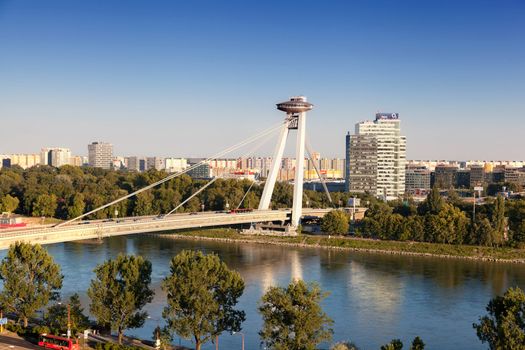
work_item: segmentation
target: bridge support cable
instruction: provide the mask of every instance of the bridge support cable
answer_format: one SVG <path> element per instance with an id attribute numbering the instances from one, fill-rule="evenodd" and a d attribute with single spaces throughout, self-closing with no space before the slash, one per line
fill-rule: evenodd
<path id="1" fill-rule="evenodd" d="M 257 177 L 256 177 L 243 196 L 236 208 L 237 209 L 239 209 L 246 197 L 252 188 L 253 186 L 256 182 Z M 259 177 L 260 179 L 260 176 Z"/>
<path id="2" fill-rule="evenodd" d="M 334 205 L 329 191 L 317 165 L 312 156 L 313 152 L 312 151 L 309 143 L 307 139 L 306 143 L 306 147 L 309 157 L 312 161 L 312 163 L 316 172 L 325 191 L 329 200 L 330 204 Z"/>
<path id="3" fill-rule="evenodd" d="M 83 218 L 125 200 L 135 196 L 140 193 L 150 189 L 190 171 L 212 160 L 219 158 L 259 139 L 266 136 L 276 130 L 282 128 L 283 122 L 279 122 L 279 123 L 267 129 L 228 148 L 212 156 L 181 171 L 170 175 L 158 181 L 106 204 L 92 210 L 88 212 L 66 221 L 55 226 L 56 227 L 60 227 L 68 224 Z"/>
<path id="4" fill-rule="evenodd" d="M 253 154 L 260 148 L 270 140 L 267 137 L 266 139 L 262 139 L 255 147 L 245 154 L 244 153 L 243 158 L 247 158 Z M 237 209 L 239 209 L 247 195 L 250 191 L 256 182 L 258 177 L 260 180 L 261 175 L 259 172 L 259 176 L 255 176 L 254 180 L 245 193 L 236 208 Z"/>
<path id="5" fill-rule="evenodd" d="M 178 209 L 189 201 L 204 190 L 205 189 L 215 182 L 219 177 L 215 177 L 211 180 L 205 185 L 186 199 L 165 215 L 164 214 L 164 218 L 165 218 L 173 213 Z"/>
<path id="6" fill-rule="evenodd" d="M 165 217 L 171 214 L 190 200 L 196 195 L 200 193 L 206 188 L 209 186 L 219 178 L 219 176 L 218 176 L 214 178 L 197 192 L 193 194 L 187 199 L 181 203 L 175 208 L 169 212 L 163 217 Z M 264 138 L 250 150 L 248 152 L 241 156 L 241 158 L 246 158 L 250 156 L 256 151 L 264 144 L 268 142 L 268 139 Z M 254 181 L 248 190 L 249 191 L 255 182 L 256 181 Z M 243 199 L 244 201 L 244 196 L 241 202 L 241 204 Z M 237 210 L 240 205 L 240 203 L 237 208 Z"/>

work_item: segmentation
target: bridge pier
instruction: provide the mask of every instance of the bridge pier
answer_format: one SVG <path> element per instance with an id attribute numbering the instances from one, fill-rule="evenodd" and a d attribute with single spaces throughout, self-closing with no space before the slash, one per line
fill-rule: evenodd
<path id="1" fill-rule="evenodd" d="M 271 169 L 265 185 L 258 210 L 268 210 L 276 181 L 288 135 L 291 130 L 297 130 L 296 149 L 296 160 L 294 184 L 292 213 L 291 218 L 291 225 L 296 228 L 299 224 L 302 213 L 303 183 L 304 177 L 305 132 L 306 122 L 306 112 L 312 109 L 313 105 L 307 102 L 306 97 L 303 96 L 293 97 L 288 101 L 277 104 L 277 108 L 282 111 L 286 112 L 285 124 L 283 126 L 273 157 Z"/>

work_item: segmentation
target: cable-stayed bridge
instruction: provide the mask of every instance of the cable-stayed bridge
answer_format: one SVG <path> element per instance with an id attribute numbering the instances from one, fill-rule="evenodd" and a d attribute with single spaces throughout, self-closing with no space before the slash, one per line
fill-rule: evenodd
<path id="1" fill-rule="evenodd" d="M 222 226 L 267 222 L 278 223 L 296 228 L 304 216 L 322 217 L 331 209 L 306 209 L 302 208 L 305 149 L 310 153 L 310 159 L 312 153 L 306 138 L 306 112 L 312 109 L 313 105 L 307 102 L 305 96 L 293 97 L 288 101 L 277 104 L 277 108 L 287 114 L 284 121 L 252 136 L 180 172 L 169 175 L 158 181 L 72 219 L 54 226 L 6 231 L 0 231 L 0 249 L 5 249 L 11 244 L 17 241 L 45 244 L 139 233 L 160 232 L 192 228 Z M 177 214 L 177 210 L 217 180 L 213 177 L 209 182 L 168 212 L 153 216 L 119 218 L 118 220 L 83 220 L 91 215 L 160 185 L 209 162 L 254 143 L 260 143 L 249 152 L 253 152 L 262 145 L 261 141 L 266 142 L 269 136 L 276 131 L 280 132 L 276 145 L 269 174 L 257 210 L 239 211 L 208 212 Z M 293 195 L 293 205 L 291 209 L 279 210 L 270 210 L 271 199 L 289 133 L 297 129 L 296 150 L 296 162 Z M 331 198 L 318 168 L 313 161 L 316 170 L 330 202 Z M 247 193 L 236 207 L 239 209 Z"/>
<path id="2" fill-rule="evenodd" d="M 256 223 L 261 222 L 275 222 L 284 223 L 290 221 L 291 209 L 283 210 L 256 210 L 249 212 L 206 212 L 177 214 L 164 218 L 157 216 L 127 217 L 116 220 L 104 220 L 86 221 L 60 227 L 52 226 L 29 229 L 20 229 L 5 231 L 0 231 L 0 249 L 6 249 L 13 243 L 20 241 L 43 244 L 47 244 L 90 239 L 101 239 L 106 237 L 142 233 L 152 233 L 194 228 L 204 228 Z M 304 215 L 321 217 L 331 209 L 304 209 Z"/>

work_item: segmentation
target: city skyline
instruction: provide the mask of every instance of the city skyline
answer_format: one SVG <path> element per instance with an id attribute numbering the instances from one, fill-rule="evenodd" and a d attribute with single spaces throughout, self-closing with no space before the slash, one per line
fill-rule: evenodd
<path id="1" fill-rule="evenodd" d="M 501 4 L 479 1 L 408 2 L 401 4 L 378 1 L 362 4 L 302 2 L 251 4 L 240 2 L 200 5 L 184 3 L 128 1 L 125 6 L 113 1 L 75 3 L 60 1 L 52 3 L 2 1 L 0 5 L 0 36 L 4 49 L 0 59 L 0 111 L 4 133 L 0 141 L 0 153 L 31 153 L 46 145 L 64 145 L 75 154 L 85 154 L 85 144 L 98 140 L 114 143 L 114 154 L 200 157 L 209 155 L 274 124 L 281 118 L 274 104 L 296 94 L 305 94 L 315 106 L 308 120 L 312 147 L 327 157 L 344 157 L 344 135 L 358 122 L 372 119 L 376 112 L 399 112 L 407 140 L 407 159 L 522 159 L 525 140 L 521 135 L 525 70 L 521 58 L 525 52 L 521 39 L 525 33 L 522 21 L 525 5 L 517 0 Z M 306 25 L 297 26 L 285 17 L 290 10 L 307 19 Z M 273 146 L 270 141 L 260 154 L 271 155 Z"/>

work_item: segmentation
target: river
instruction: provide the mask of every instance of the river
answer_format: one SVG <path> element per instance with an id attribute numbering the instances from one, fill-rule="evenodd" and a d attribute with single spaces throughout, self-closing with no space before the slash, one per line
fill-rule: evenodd
<path id="1" fill-rule="evenodd" d="M 362 349 L 377 349 L 394 338 L 400 338 L 406 345 L 416 336 L 420 336 L 430 349 L 487 349 L 477 338 L 472 325 L 485 311 L 486 304 L 494 296 L 502 293 L 510 286 L 518 286 L 525 290 L 525 265 L 449 259 L 352 252 L 317 248 L 294 248 L 271 245 L 174 239 L 166 236 L 136 235 L 108 238 L 98 244 L 72 242 L 45 246 L 61 266 L 65 278 L 62 293 L 65 298 L 78 291 L 87 311 L 89 302 L 85 293 L 94 274 L 93 270 L 96 265 L 121 253 L 141 255 L 150 260 L 153 266 L 152 282 L 157 296 L 146 308 L 151 317 L 142 329 L 128 330 L 128 334 L 150 339 L 157 322 L 162 323 L 161 315 L 166 299 L 160 288 L 161 281 L 169 272 L 169 260 L 182 249 L 195 249 L 208 253 L 215 252 L 232 268 L 240 272 L 247 284 L 238 307 L 246 311 L 246 320 L 242 328 L 246 338 L 246 349 L 260 349 L 260 341 L 257 333 L 261 326 L 261 320 L 257 312 L 257 303 L 266 288 L 273 285 L 285 286 L 293 277 L 315 282 L 331 294 L 323 301 L 323 309 L 334 321 L 334 341 L 351 340 Z M 219 338 L 219 349 L 241 349 L 241 336 L 225 334 Z M 202 349 L 215 349 L 214 345 L 208 344 Z M 190 342 L 182 340 L 182 344 L 191 346 Z M 174 344 L 180 344 L 177 337 Z"/>

